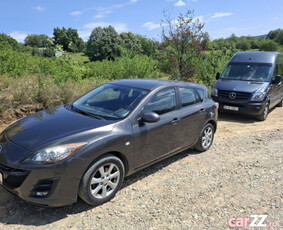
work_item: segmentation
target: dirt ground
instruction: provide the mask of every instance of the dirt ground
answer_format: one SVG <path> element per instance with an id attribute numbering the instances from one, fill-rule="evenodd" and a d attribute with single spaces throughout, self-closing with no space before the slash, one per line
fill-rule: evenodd
<path id="1" fill-rule="evenodd" d="M 32 229 L 36 228 L 43 229 L 229 229 L 228 220 L 232 217 L 249 217 L 253 215 L 268 215 L 266 224 L 273 223 L 276 227 L 264 227 L 259 229 L 282 229 L 283 214 L 282 210 L 283 192 L 282 167 L 283 147 L 283 108 L 275 108 L 270 113 L 266 121 L 260 122 L 251 117 L 228 114 L 223 114 L 219 116 L 218 128 L 213 145 L 209 151 L 201 154 L 193 150 L 188 150 L 145 169 L 125 179 L 123 186 L 112 201 L 98 207 L 91 207 L 85 204 L 80 200 L 76 204 L 59 208 L 43 208 L 29 204 L 10 194 L 0 187 L 0 229 Z M 5 128 L 8 124 L 0 124 L 0 131 Z"/>

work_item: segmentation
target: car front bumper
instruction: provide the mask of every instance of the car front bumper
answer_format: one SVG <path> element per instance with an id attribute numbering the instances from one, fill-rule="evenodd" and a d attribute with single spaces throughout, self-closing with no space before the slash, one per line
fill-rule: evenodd
<path id="1" fill-rule="evenodd" d="M 9 150 L 8 148 L 4 154 L 0 154 L 0 183 L 5 189 L 26 201 L 45 206 L 57 207 L 75 203 L 77 200 L 79 186 L 81 178 L 89 162 L 85 159 L 68 157 L 69 158 L 57 164 L 43 165 L 28 165 L 20 163 L 15 164 L 10 162 L 5 159 L 5 156 L 9 156 Z M 14 152 L 17 148 L 21 150 L 22 148 L 10 143 L 9 145 Z"/>
<path id="2" fill-rule="evenodd" d="M 260 102 L 256 102 L 234 103 L 230 101 L 226 101 L 218 98 L 219 97 L 212 96 L 212 98 L 214 101 L 219 103 L 219 110 L 228 112 L 244 114 L 256 116 L 262 113 L 268 101 L 266 100 Z M 238 108 L 238 110 L 237 111 L 226 109 L 225 106 L 229 106 Z"/>

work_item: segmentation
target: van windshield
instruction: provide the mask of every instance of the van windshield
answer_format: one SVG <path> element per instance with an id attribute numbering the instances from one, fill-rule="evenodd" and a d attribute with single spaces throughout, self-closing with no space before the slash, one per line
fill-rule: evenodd
<path id="1" fill-rule="evenodd" d="M 221 79 L 234 80 L 252 81 L 263 82 L 268 82 L 272 67 L 272 65 L 271 64 L 253 63 L 232 63 L 228 64 L 221 77 Z"/>

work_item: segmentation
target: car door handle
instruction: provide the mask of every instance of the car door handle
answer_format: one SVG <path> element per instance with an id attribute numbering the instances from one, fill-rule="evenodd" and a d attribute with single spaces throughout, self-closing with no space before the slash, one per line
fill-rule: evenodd
<path id="1" fill-rule="evenodd" d="M 200 110 L 200 111 L 198 112 L 203 113 L 207 110 L 203 108 L 201 109 Z"/>
<path id="2" fill-rule="evenodd" d="M 172 125 L 177 125 L 179 121 L 179 119 L 178 118 L 174 118 L 171 122 Z"/>

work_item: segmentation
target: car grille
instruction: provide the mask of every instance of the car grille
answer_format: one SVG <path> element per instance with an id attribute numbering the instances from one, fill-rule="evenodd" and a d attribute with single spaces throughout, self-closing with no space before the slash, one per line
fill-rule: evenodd
<path id="1" fill-rule="evenodd" d="M 218 93 L 218 97 L 221 99 L 232 102 L 247 102 L 249 101 L 251 97 L 251 93 L 242 92 L 232 91 L 227 91 L 219 90 Z M 235 93 L 236 95 L 236 97 L 234 99 L 230 98 L 230 93 Z"/>

